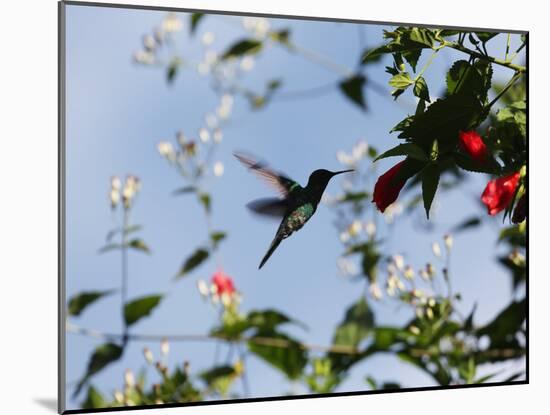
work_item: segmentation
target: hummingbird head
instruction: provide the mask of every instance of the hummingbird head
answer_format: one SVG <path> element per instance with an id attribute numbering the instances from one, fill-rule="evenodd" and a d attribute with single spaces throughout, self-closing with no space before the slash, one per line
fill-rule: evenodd
<path id="1" fill-rule="evenodd" d="M 350 172 L 352 172 L 355 170 L 345 170 L 334 172 L 327 170 L 323 169 L 319 169 L 312 172 L 310 176 L 308 182 L 307 187 L 323 192 L 331 178 L 339 174 Z"/>

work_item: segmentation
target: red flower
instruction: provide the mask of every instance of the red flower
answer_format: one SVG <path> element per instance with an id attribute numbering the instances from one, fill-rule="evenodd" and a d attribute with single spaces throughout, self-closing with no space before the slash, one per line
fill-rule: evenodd
<path id="1" fill-rule="evenodd" d="M 482 139 L 477 132 L 472 130 L 467 132 L 459 131 L 459 142 L 461 147 L 464 151 L 470 155 L 470 157 L 479 163 L 486 163 L 488 155 L 488 150 L 485 144 Z"/>
<path id="2" fill-rule="evenodd" d="M 374 188 L 373 201 L 381 212 L 384 212 L 386 208 L 396 200 L 402 188 L 406 183 L 406 179 L 398 181 L 394 180 L 405 162 L 403 161 L 394 166 L 378 178 Z"/>
<path id="3" fill-rule="evenodd" d="M 212 282 L 216 288 L 218 295 L 226 294 L 231 295 L 236 291 L 234 285 L 233 280 L 226 274 L 222 270 L 218 270 L 212 277 Z"/>
<path id="4" fill-rule="evenodd" d="M 507 207 L 512 200 L 520 178 L 520 173 L 516 172 L 508 176 L 495 179 L 489 181 L 481 197 L 482 202 L 487 206 L 489 215 L 495 215 Z"/>

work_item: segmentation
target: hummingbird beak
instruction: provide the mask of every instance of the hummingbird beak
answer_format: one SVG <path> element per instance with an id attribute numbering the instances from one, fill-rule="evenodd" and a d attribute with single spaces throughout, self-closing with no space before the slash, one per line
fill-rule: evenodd
<path id="1" fill-rule="evenodd" d="M 348 169 L 350 170 L 346 170 L 334 172 L 332 174 L 333 176 L 338 175 L 344 173 L 353 172 L 356 170 L 352 169 Z"/>

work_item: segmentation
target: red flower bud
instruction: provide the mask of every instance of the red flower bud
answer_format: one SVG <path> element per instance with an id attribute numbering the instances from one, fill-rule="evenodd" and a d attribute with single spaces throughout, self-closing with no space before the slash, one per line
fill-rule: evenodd
<path id="1" fill-rule="evenodd" d="M 489 215 L 495 215 L 507 207 L 512 200 L 520 178 L 520 173 L 516 172 L 508 176 L 495 179 L 489 181 L 481 197 L 482 202 L 487 206 Z"/>
<path id="2" fill-rule="evenodd" d="M 403 161 L 394 166 L 378 178 L 374 188 L 373 201 L 381 212 L 384 212 L 386 208 L 396 200 L 401 190 L 405 184 L 407 180 L 394 180 L 405 162 Z"/>
<path id="3" fill-rule="evenodd" d="M 217 290 L 217 295 L 221 295 L 225 293 L 231 296 L 235 291 L 233 280 L 229 276 L 222 271 L 224 270 L 218 270 L 212 277 L 212 282 Z"/>
<path id="4" fill-rule="evenodd" d="M 488 155 L 488 150 L 485 144 L 482 139 L 477 132 L 472 130 L 467 132 L 459 131 L 459 139 L 460 147 L 474 160 L 479 163 L 486 163 Z"/>

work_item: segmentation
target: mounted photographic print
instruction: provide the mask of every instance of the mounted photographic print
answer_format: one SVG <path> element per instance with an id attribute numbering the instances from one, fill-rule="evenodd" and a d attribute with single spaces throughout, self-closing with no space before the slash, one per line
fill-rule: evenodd
<path id="1" fill-rule="evenodd" d="M 528 383 L 527 363 L 528 61 L 528 32 L 191 10 L 66 1 L 60 3 L 60 184 L 60 412 L 73 413 L 126 407 L 143 408 Z"/>

